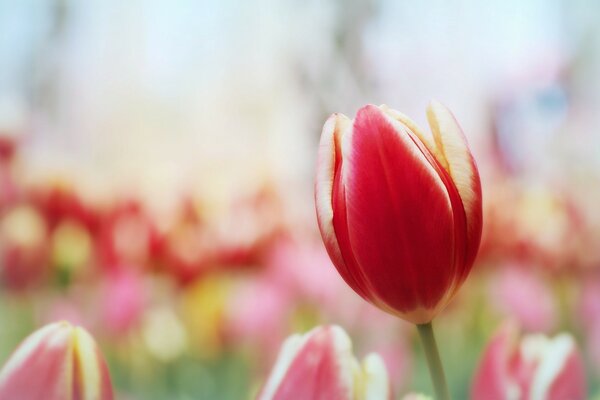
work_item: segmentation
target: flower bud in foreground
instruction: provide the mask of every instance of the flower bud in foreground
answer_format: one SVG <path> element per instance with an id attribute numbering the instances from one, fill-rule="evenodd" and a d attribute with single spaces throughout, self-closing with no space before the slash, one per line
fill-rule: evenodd
<path id="1" fill-rule="evenodd" d="M 478 170 L 461 129 L 449 109 L 434 101 L 426 111 L 432 134 L 422 131 L 406 116 L 385 106 L 368 105 L 360 109 L 353 121 L 341 114 L 334 114 L 325 123 L 320 143 L 315 190 L 315 199 L 320 232 L 333 263 L 345 281 L 363 298 L 383 310 L 417 324 L 429 323 L 447 304 L 462 284 L 470 271 L 480 243 L 482 220 L 481 188 Z"/>
<path id="2" fill-rule="evenodd" d="M 43 400 L 113 400 L 113 394 L 109 374 L 104 360 L 93 338 L 83 328 L 71 326 L 68 322 L 58 322 L 49 324 L 33 333 L 23 341 L 8 360 L 0 372 L 0 399 Z"/>
<path id="3" fill-rule="evenodd" d="M 303 335 L 293 335 L 284 342 L 277 360 L 265 385 L 256 399 L 261 400 L 292 400 L 296 399 L 315 400 L 385 400 L 392 398 L 390 385 L 386 368 L 381 357 L 373 353 L 366 356 L 361 365 L 354 356 L 350 339 L 343 329 L 337 326 L 318 327 Z"/>
<path id="4" fill-rule="evenodd" d="M 472 391 L 472 400 L 479 400 L 582 400 L 586 399 L 586 380 L 583 362 L 573 338 L 567 334 L 561 334 L 551 338 L 538 334 L 527 335 L 519 339 L 517 329 L 514 325 L 508 324 L 503 326 L 488 345 L 475 376 Z"/>

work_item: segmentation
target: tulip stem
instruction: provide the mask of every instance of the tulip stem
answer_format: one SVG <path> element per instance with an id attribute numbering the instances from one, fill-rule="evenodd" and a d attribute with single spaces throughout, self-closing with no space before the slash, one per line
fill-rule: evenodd
<path id="1" fill-rule="evenodd" d="M 430 374 L 433 384 L 437 400 L 450 400 L 450 396 L 444 372 L 438 350 L 431 322 L 424 324 L 418 324 L 417 326 L 420 338 L 424 348 L 429 369 Z"/>

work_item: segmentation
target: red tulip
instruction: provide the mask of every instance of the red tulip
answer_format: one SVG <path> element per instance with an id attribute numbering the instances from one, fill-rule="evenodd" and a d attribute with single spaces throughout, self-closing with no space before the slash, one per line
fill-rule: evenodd
<path id="1" fill-rule="evenodd" d="M 48 274 L 48 234 L 45 222 L 36 209 L 25 203 L 12 208 L 0 217 L 0 283 L 10 290 L 19 291 L 33 288 L 43 282 Z"/>
<path id="2" fill-rule="evenodd" d="M 353 355 L 350 339 L 343 329 L 337 326 L 318 327 L 303 335 L 293 335 L 284 342 L 279 356 L 267 382 L 258 397 L 259 400 L 293 400 L 297 399 L 316 400 L 380 400 L 391 399 L 391 392 L 386 368 L 381 358 L 373 353 L 364 358 L 361 366 Z"/>
<path id="3" fill-rule="evenodd" d="M 47 325 L 30 335 L 13 353 L 0 372 L 0 399 L 41 400 L 113 400 L 113 393 L 109 375 L 105 362 L 92 337 L 84 329 L 72 326 L 65 321 Z"/>
<path id="4" fill-rule="evenodd" d="M 551 339 L 539 334 L 525 336 L 519 340 L 515 325 L 505 325 L 488 345 L 475 377 L 472 392 L 472 400 L 581 400 L 586 399 L 586 380 L 583 362 L 572 337 L 565 333 Z"/>
<path id="5" fill-rule="evenodd" d="M 481 190 L 478 170 L 461 129 L 449 110 L 441 104 L 433 102 L 426 111 L 433 135 L 422 131 L 406 116 L 385 106 L 368 105 L 359 110 L 354 121 L 341 114 L 333 114 L 324 126 L 320 144 L 315 196 L 320 231 L 331 259 L 344 280 L 362 297 L 383 310 L 417 324 L 428 323 L 448 303 L 466 278 L 471 268 L 479 246 L 482 225 Z"/>

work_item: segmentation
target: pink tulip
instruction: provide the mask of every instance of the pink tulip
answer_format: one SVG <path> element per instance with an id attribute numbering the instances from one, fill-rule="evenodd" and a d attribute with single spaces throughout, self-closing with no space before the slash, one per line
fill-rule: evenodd
<path id="1" fill-rule="evenodd" d="M 489 293 L 490 297 L 490 303 L 504 315 L 513 317 L 525 329 L 530 331 L 543 332 L 549 331 L 555 325 L 557 311 L 553 293 L 541 277 L 532 270 L 532 266 L 503 265 L 491 280 Z"/>
<path id="2" fill-rule="evenodd" d="M 115 334 L 124 334 L 134 327 L 140 320 L 145 307 L 146 299 L 146 289 L 141 275 L 137 270 L 142 268 L 132 267 L 118 267 L 112 272 L 107 274 L 101 303 L 102 315 L 104 323 L 108 330 Z"/>
<path id="3" fill-rule="evenodd" d="M 341 114 L 333 114 L 325 124 L 321 138 L 315 192 L 317 214 L 321 234 L 331 259 L 344 280 L 362 297 L 383 310 L 417 324 L 429 323 L 452 298 L 469 273 L 479 246 L 482 225 L 481 190 L 478 170 L 461 129 L 450 111 L 435 101 L 428 107 L 427 114 L 432 134 L 422 131 L 406 116 L 385 106 L 368 105 L 359 110 L 354 121 Z"/>
<path id="4" fill-rule="evenodd" d="M 288 289 L 267 279 L 252 279 L 240 283 L 228 298 L 227 302 L 225 322 L 227 335 L 234 343 L 247 343 L 265 353 L 276 354 L 278 344 L 285 336 L 285 327 L 288 322 L 290 310 L 294 305 L 294 298 Z"/>
<path id="5" fill-rule="evenodd" d="M 264 387 L 258 396 L 258 400 L 360 400 L 391 399 L 391 392 L 386 368 L 381 358 L 373 353 L 368 355 L 360 365 L 353 355 L 350 338 L 339 326 L 318 327 L 303 335 L 293 335 L 284 342 L 278 358 Z"/>
<path id="6" fill-rule="evenodd" d="M 47 325 L 27 337 L 8 360 L 0 372 L 0 399 L 35 400 L 113 400 L 113 394 L 109 373 L 104 360 L 93 338 L 82 328 L 72 326 L 64 321 Z"/>
<path id="7" fill-rule="evenodd" d="M 552 338 L 537 334 L 525 336 L 519 340 L 517 330 L 514 325 L 507 324 L 501 328 L 497 335 L 489 343 L 475 376 L 472 392 L 472 400 L 580 400 L 586 399 L 586 380 L 583 362 L 572 337 L 565 333 Z"/>

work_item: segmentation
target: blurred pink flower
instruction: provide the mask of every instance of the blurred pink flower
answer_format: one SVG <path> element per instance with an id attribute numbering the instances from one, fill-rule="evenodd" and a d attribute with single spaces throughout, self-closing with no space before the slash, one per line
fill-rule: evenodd
<path id="1" fill-rule="evenodd" d="M 103 321 L 108 330 L 116 334 L 124 333 L 133 327 L 139 320 L 143 311 L 146 299 L 146 294 L 141 274 L 132 268 L 118 268 L 113 272 L 108 274 L 105 282 L 101 304 Z"/>
<path id="2" fill-rule="evenodd" d="M 507 265 L 499 270 L 491 281 L 491 287 L 489 293 L 491 299 L 490 303 L 494 306 L 506 317 L 515 319 L 526 331 L 537 331 L 548 332 L 555 325 L 557 314 L 556 305 L 551 291 L 536 273 L 522 266 Z"/>
<path id="3" fill-rule="evenodd" d="M 293 300 L 290 293 L 285 288 L 274 284 L 271 280 L 258 279 L 243 282 L 237 289 L 232 291 L 226 311 L 226 332 L 231 340 L 238 343 L 245 343 L 249 342 L 268 352 L 275 352 L 278 345 L 284 336 L 289 311 L 293 306 Z"/>
<path id="4" fill-rule="evenodd" d="M 0 372 L 0 399 L 36 400 L 40 399 L 51 400 L 78 399 L 103 400 L 113 400 L 113 393 L 109 373 L 104 359 L 91 335 L 82 328 L 72 326 L 65 321 L 47 325 L 27 337 L 8 360 Z"/>
<path id="5" fill-rule="evenodd" d="M 272 247 L 267 258 L 267 276 L 281 286 L 292 292 L 303 299 L 317 303 L 322 307 L 330 308 L 335 307 L 339 299 L 339 292 L 345 288 L 343 281 L 336 272 L 323 245 L 307 242 L 302 243 L 289 239 L 279 239 Z"/>
<path id="6" fill-rule="evenodd" d="M 472 388 L 472 400 L 479 400 L 563 400 L 567 399 L 582 400 L 586 399 L 586 379 L 583 361 L 573 338 L 567 334 L 561 334 L 553 338 L 537 334 L 520 338 L 516 326 L 512 324 L 504 324 L 489 343 L 477 370 Z"/>
<path id="7" fill-rule="evenodd" d="M 284 342 L 277 360 L 266 383 L 257 397 L 260 400 L 289 400 L 296 399 L 319 400 L 383 400 L 392 398 L 388 375 L 382 359 L 374 353 L 367 355 L 361 365 L 354 356 L 350 339 L 343 329 L 337 326 L 320 326 L 303 335 L 293 335 Z"/>
<path id="8" fill-rule="evenodd" d="M 101 219 L 97 242 L 99 257 L 103 267 L 109 269 L 126 265 L 133 265 L 141 267 L 149 266 L 149 262 L 159 255 L 162 249 L 163 238 L 154 222 L 139 199 L 131 199 L 119 202 Z"/>
<path id="9" fill-rule="evenodd" d="M 393 339 L 389 339 L 384 342 L 380 340 L 378 344 L 373 340 L 366 340 L 374 344 L 367 344 L 360 347 L 364 348 L 368 348 L 381 356 L 384 362 L 391 380 L 391 385 L 396 392 L 404 389 L 410 380 L 413 369 L 413 358 L 411 349 L 406 339 L 402 334 Z M 397 334 L 398 330 L 392 331 Z"/>
<path id="10" fill-rule="evenodd" d="M 41 283 L 48 274 L 48 235 L 47 226 L 39 212 L 28 204 L 22 204 L 11 209 L 0 217 L 0 280 L 7 288 L 18 291 L 30 288 Z"/>

